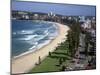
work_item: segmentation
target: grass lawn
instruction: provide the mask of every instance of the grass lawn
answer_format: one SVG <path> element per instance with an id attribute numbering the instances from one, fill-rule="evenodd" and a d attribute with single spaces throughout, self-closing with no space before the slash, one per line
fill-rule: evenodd
<path id="1" fill-rule="evenodd" d="M 33 72 L 46 72 L 55 71 L 59 71 L 60 68 L 57 66 L 56 65 L 60 63 L 58 62 L 57 58 L 52 58 L 48 57 L 44 60 L 43 61 L 40 65 L 38 65 L 30 71 Z"/>
<path id="2" fill-rule="evenodd" d="M 41 72 L 39 73 L 46 72 L 54 72 L 61 71 L 62 67 L 63 64 L 64 66 L 64 64 L 68 65 L 69 61 L 71 58 L 68 54 L 67 56 L 67 50 L 69 50 L 64 47 L 67 47 L 63 45 L 63 48 L 62 46 L 58 47 L 55 51 L 51 53 L 51 56 L 47 56 L 41 63 L 41 64 L 38 65 L 32 69 L 29 73 L 37 73 Z M 61 58 L 65 58 L 65 62 L 64 60 L 63 62 L 60 66 L 59 63 L 59 59 Z"/>

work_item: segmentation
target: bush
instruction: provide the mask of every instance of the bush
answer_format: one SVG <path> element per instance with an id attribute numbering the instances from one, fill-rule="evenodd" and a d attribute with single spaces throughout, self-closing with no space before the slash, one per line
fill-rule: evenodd
<path id="1" fill-rule="evenodd" d="M 49 56 L 51 56 L 51 52 L 49 52 Z"/>

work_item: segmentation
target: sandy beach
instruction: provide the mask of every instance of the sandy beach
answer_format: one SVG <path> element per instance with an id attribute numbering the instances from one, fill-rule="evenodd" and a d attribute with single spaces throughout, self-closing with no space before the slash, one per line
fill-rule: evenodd
<path id="1" fill-rule="evenodd" d="M 66 38 L 65 34 L 66 36 L 68 29 L 69 31 L 69 27 L 68 26 L 57 23 L 55 24 L 58 25 L 59 29 L 59 35 L 47 45 L 38 50 L 34 52 L 32 52 L 28 54 L 22 56 L 16 59 L 12 59 L 12 74 L 19 73 L 26 73 L 31 69 L 37 65 L 34 64 L 38 63 L 39 55 L 41 57 L 41 61 L 42 60 L 47 56 L 49 51 L 52 52 L 53 52 L 55 48 L 59 45 L 59 43 L 63 42 Z"/>

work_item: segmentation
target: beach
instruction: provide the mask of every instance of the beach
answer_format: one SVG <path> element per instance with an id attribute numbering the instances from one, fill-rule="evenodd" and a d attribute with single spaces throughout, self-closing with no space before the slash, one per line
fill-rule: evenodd
<path id="1" fill-rule="evenodd" d="M 21 73 L 26 73 L 34 67 L 36 66 L 36 63 L 38 63 L 39 59 L 40 56 L 41 60 L 45 59 L 49 52 L 53 52 L 58 45 L 62 42 L 65 41 L 67 33 L 67 32 L 69 29 L 69 27 L 65 25 L 57 23 L 55 24 L 58 26 L 59 30 L 59 35 L 48 44 L 38 50 L 37 50 L 34 52 L 29 53 L 15 59 L 12 59 L 12 66 L 11 64 L 12 68 L 11 66 L 12 70 L 12 74 Z"/>

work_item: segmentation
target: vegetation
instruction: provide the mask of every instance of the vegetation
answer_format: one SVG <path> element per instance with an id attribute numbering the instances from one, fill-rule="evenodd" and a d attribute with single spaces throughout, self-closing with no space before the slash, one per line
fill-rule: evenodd
<path id="1" fill-rule="evenodd" d="M 68 46 L 68 42 L 66 39 L 66 41 L 62 43 L 56 48 L 54 52 L 50 52 L 48 53 L 48 57 L 45 58 L 42 62 L 32 69 L 29 73 L 43 72 L 56 72 L 54 71 L 58 72 L 56 71 L 62 71 L 62 69 L 65 64 L 69 64 L 70 61 L 69 60 L 73 59 L 69 56 L 71 55 L 69 52 Z"/>
<path id="2" fill-rule="evenodd" d="M 54 52 L 50 52 L 48 53 L 48 57 L 45 58 L 47 59 L 45 59 L 38 65 L 29 72 L 29 73 L 38 72 L 52 72 L 57 71 L 55 72 L 60 71 L 64 71 L 64 70 L 66 66 L 64 66 L 70 64 L 70 61 L 75 54 L 76 50 L 77 51 L 79 44 L 79 40 L 80 30 L 80 26 L 78 21 L 73 21 L 72 25 L 70 25 L 70 28 L 72 28 L 68 31 L 68 35 L 66 35 L 67 39 L 66 38 L 65 42 L 61 43 L 55 50 Z"/>
<path id="3" fill-rule="evenodd" d="M 80 29 L 80 25 L 78 21 L 74 21 L 70 26 L 71 29 L 69 31 L 67 37 L 69 45 L 69 49 L 71 53 L 71 54 L 73 57 L 78 49 L 79 43 L 79 39 L 81 30 Z"/>

